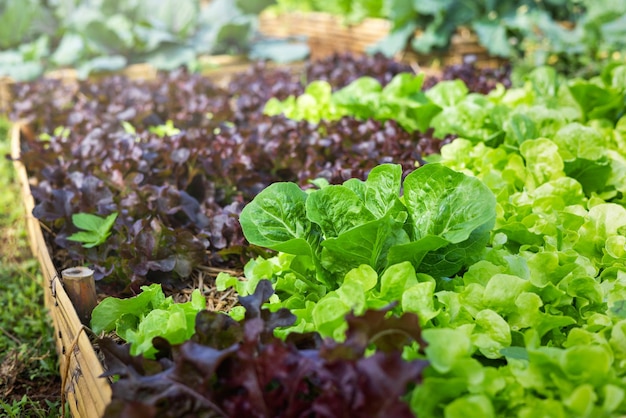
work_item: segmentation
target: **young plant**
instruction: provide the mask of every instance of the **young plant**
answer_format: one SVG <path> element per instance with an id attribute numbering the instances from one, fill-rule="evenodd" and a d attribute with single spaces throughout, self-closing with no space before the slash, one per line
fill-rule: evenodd
<path id="1" fill-rule="evenodd" d="M 421 90 L 425 77 L 424 72 L 416 75 L 406 73 L 399 73 L 384 88 L 379 81 L 369 76 L 360 77 L 338 91 L 333 92 L 330 83 L 320 80 L 311 82 L 303 94 L 297 97 L 291 96 L 282 101 L 276 98 L 271 98 L 266 104 L 264 111 L 267 115 L 273 116 L 283 114 L 290 119 L 299 120 L 306 120 L 313 123 L 318 123 L 322 120 L 335 121 L 349 115 L 361 120 L 373 119 L 379 121 L 396 120 L 407 132 L 426 131 L 433 117 L 441 111 L 441 107 L 433 101 Z M 467 94 L 467 87 L 460 82 L 466 90 L 462 93 Z"/>
<path id="2" fill-rule="evenodd" d="M 174 303 L 172 297 L 165 297 L 160 284 L 153 284 L 149 286 L 141 286 L 143 292 L 132 298 L 123 299 L 108 297 L 101 301 L 92 312 L 91 327 L 95 333 L 108 332 L 115 330 L 116 334 L 130 344 L 130 354 L 135 355 L 141 354 L 152 359 L 156 351 L 152 343 L 153 338 L 162 337 L 172 344 L 178 344 L 188 340 L 194 334 L 194 326 L 196 314 L 206 308 L 206 301 L 198 289 L 193 290 L 190 302 L 180 303 Z"/>
<path id="3" fill-rule="evenodd" d="M 65 139 L 69 138 L 70 131 L 67 127 L 63 126 L 57 126 L 54 130 L 52 135 L 48 134 L 50 133 L 45 132 L 39 135 L 39 139 L 42 141 L 47 142 L 51 140 L 52 136 L 59 137 Z"/>
<path id="4" fill-rule="evenodd" d="M 111 230 L 119 213 L 115 212 L 103 218 L 96 215 L 85 213 L 80 213 L 72 215 L 72 220 L 75 226 L 82 230 L 71 235 L 66 239 L 73 241 L 83 243 L 83 248 L 91 248 L 103 244 L 110 235 L 111 234 Z"/>
<path id="5" fill-rule="evenodd" d="M 176 128 L 172 120 L 167 120 L 165 124 L 156 126 L 149 127 L 149 132 L 153 133 L 162 138 L 168 136 L 173 136 L 178 134 L 181 132 L 180 129 Z M 125 125 L 124 129 L 128 131 L 128 129 Z"/>

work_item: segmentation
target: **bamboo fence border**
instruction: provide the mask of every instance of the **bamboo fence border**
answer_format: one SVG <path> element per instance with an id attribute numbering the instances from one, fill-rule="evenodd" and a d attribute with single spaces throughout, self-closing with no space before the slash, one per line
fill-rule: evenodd
<path id="1" fill-rule="evenodd" d="M 44 238 L 40 223 L 32 214 L 35 202 L 31 192 L 29 178 L 25 167 L 20 160 L 20 138 L 24 123 L 14 123 L 11 129 L 11 154 L 16 175 L 21 187 L 21 195 L 24 206 L 27 232 L 32 253 L 39 262 L 43 277 L 44 301 L 52 319 L 55 330 L 55 341 L 60 363 L 62 381 L 61 396 L 69 405 L 73 417 L 90 418 L 101 417 L 111 398 L 111 387 L 108 379 L 100 377 L 104 370 L 91 342 L 80 321 L 74 307 L 61 283 L 60 274 L 54 266 Z"/>

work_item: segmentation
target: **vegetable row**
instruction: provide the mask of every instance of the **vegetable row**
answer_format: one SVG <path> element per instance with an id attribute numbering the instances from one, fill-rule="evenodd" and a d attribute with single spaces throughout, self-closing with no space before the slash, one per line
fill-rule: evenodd
<path id="1" fill-rule="evenodd" d="M 384 81 L 359 77 L 342 90 L 317 82 L 313 87 L 279 91 L 277 100 L 247 99 L 243 94 L 207 115 L 201 98 L 192 99 L 202 128 L 194 135 L 234 132 L 224 143 L 245 143 L 240 130 L 264 120 L 305 127 L 312 137 L 285 134 L 263 158 L 281 154 L 292 141 L 309 146 L 322 137 L 319 148 L 298 161 L 317 161 L 335 137 L 348 142 L 365 131 L 377 143 L 408 150 L 395 136 L 456 138 L 431 154 L 393 165 L 400 154 L 348 166 L 351 172 L 320 175 L 331 166 L 279 178 L 268 175 L 248 189 L 232 186 L 243 210 L 231 216 L 255 251 L 274 250 L 245 264 L 244 279 L 224 273 L 216 278 L 219 288 L 235 287 L 243 304 L 226 315 L 205 313 L 199 296 L 177 308 L 154 286 L 135 298 L 101 305 L 106 317 L 95 311 L 92 327 L 125 336 L 134 345 L 123 348 L 102 341 L 116 375 L 111 415 L 122 409 L 137 416 L 161 416 L 188 408 L 189 414 L 249 414 L 259 416 L 297 416 L 303 411 L 324 416 L 367 416 L 374 411 L 430 417 L 501 416 L 544 416 L 617 417 L 626 413 L 626 206 L 625 106 L 626 66 L 612 63 L 593 79 L 564 79 L 549 67 L 536 68 L 521 87 L 506 89 L 501 86 L 486 94 L 472 93 L 462 81 L 444 81 L 424 92 L 420 75 L 399 74 Z M 161 118 L 153 132 L 133 121 L 134 133 L 113 117 L 102 116 L 102 130 L 112 129 L 126 149 L 148 143 L 142 162 L 153 164 L 158 143 L 174 156 L 184 148 L 181 138 L 194 136 L 186 110 L 168 126 Z M 85 158 L 105 151 L 73 153 L 56 155 L 46 172 L 50 195 L 62 193 L 69 177 L 73 185 L 99 190 L 77 174 L 65 175 L 59 166 L 82 154 L 84 169 L 99 170 L 101 165 Z M 123 194 L 113 194 L 99 206 L 67 209 L 67 214 L 48 220 L 57 231 L 76 232 L 68 217 L 75 212 L 119 213 L 110 237 L 96 251 L 117 251 L 108 245 L 123 235 L 125 210 L 105 205 Z M 43 154 L 75 142 L 91 148 L 99 137 L 89 130 L 83 140 L 69 129 L 26 143 Z M 184 223 L 194 212 L 180 203 L 153 211 L 153 220 Z M 147 263 L 153 273 L 133 282 L 135 286 L 168 276 L 163 264 Z M 136 222 L 137 236 L 154 246 L 155 240 L 145 236 L 147 222 Z M 336 384 L 357 394 L 347 406 Z M 331 136 L 335 126 L 356 126 L 350 134 Z M 158 114 L 144 109 L 128 118 L 154 119 Z M 70 112 L 75 128 L 94 122 Z M 154 323 L 166 324 L 173 337 L 154 332 Z M 150 174 L 165 185 L 167 168 Z M 282 115 L 262 115 L 262 109 L 303 119 L 295 122 Z M 222 113 L 230 116 L 230 123 L 211 124 Z M 192 87 L 169 94 L 191 98 Z M 43 127 L 60 116 L 43 114 Z M 356 146 L 354 161 L 369 155 Z M 355 400 L 373 398 L 371 410 Z M 169 201 L 160 197 L 147 202 L 156 205 Z M 324 393 L 336 393 L 335 400 L 325 400 Z M 271 135 L 272 127 L 256 132 Z M 367 334 L 355 337 L 355 327 Z M 385 321 L 377 331 L 366 330 Z M 382 342 L 392 334 L 394 344 Z M 409 143 L 413 152 L 420 140 Z M 203 389 L 190 394 L 188 387 Z"/>
<path id="2" fill-rule="evenodd" d="M 16 86 L 13 118 L 27 121 L 35 134 L 24 138 L 22 158 L 37 183 L 33 190 L 37 203 L 34 215 L 49 227 L 53 255 L 60 266 L 85 262 L 95 270 L 97 279 L 106 278 L 99 287 L 109 286 L 108 292 L 138 292 L 141 285 L 157 281 L 175 287 L 187 284 L 196 267 L 239 268 L 259 250 L 246 245 L 237 219 L 241 208 L 265 187 L 276 181 L 294 181 L 304 186 L 318 177 L 336 183 L 355 177 L 363 178 L 376 164 L 403 159 L 405 171 L 411 170 L 422 155 L 438 151 L 440 143 L 430 133 L 406 132 L 394 121 L 381 122 L 351 118 L 317 125 L 264 115 L 261 111 L 270 97 L 286 98 L 303 91 L 300 74 L 295 71 L 269 69 L 260 64 L 222 89 L 200 76 L 179 72 L 163 75 L 155 82 L 132 82 L 120 77 L 108 78 L 99 83 L 64 84 L 50 79 Z M 386 84 L 399 72 L 408 71 L 407 67 L 381 57 L 346 57 L 309 64 L 305 72 L 307 79 L 326 79 L 338 89 L 362 75 L 369 75 Z M 102 219 L 89 232 L 76 223 L 75 215 L 92 214 Z M 88 242 L 73 240 L 80 231 L 97 238 L 107 236 L 105 243 L 87 248 Z M 109 229 L 98 230 L 105 218 L 115 213 L 117 217 Z M 336 70 L 340 59 L 345 72 Z M 482 80 L 476 87 L 485 88 Z"/>
<path id="3" fill-rule="evenodd" d="M 413 415 L 429 417 L 499 416 L 543 416 L 618 417 L 626 412 L 625 334 L 626 238 L 624 127 L 625 66 L 608 66 L 599 78 L 564 80 L 548 67 L 535 70 L 522 88 L 497 89 L 486 95 L 468 94 L 459 82 L 440 83 L 428 92 L 414 95 L 422 105 L 425 97 L 440 105 L 441 124 L 433 117 L 430 127 L 461 136 L 426 159 L 431 162 L 405 175 L 400 165 L 384 164 L 373 168 L 365 180 L 351 179 L 339 184 L 317 181 L 314 188 L 304 190 L 296 183 L 278 182 L 264 189 L 244 208 L 239 220 L 249 243 L 278 251 L 276 257 L 259 257 L 245 265 L 245 280 L 223 273 L 216 279 L 220 288 L 234 287 L 240 295 L 256 294 L 271 278 L 274 293 L 264 305 L 265 313 L 290 311 L 296 319 L 273 330 L 273 335 L 290 344 L 311 333 L 329 341 L 349 342 L 355 315 L 371 326 L 373 311 L 404 321 L 407 314 L 417 314 L 412 330 L 422 334 L 393 348 L 408 365 L 417 360 L 429 362 L 414 386 L 403 380 L 404 390 L 392 399 L 405 401 Z M 127 406 L 129 389 L 142 394 L 155 380 L 136 381 L 126 369 L 115 401 Z M 128 322 L 111 317 L 100 329 L 128 332 Z M 246 325 L 250 308 L 244 305 L 231 310 L 230 317 Z M 164 344 L 158 339 L 144 345 L 148 358 Z M 275 400 L 271 384 L 261 393 L 266 405 Z M 186 327 L 192 339 L 201 338 L 198 316 L 194 327 Z M 306 117 L 319 118 L 325 107 L 310 107 Z M 287 106 L 312 104 L 294 97 L 283 102 Z M 287 404 L 269 414 L 291 416 Z M 245 397 L 258 395 L 241 383 Z M 265 375 L 257 363 L 253 380 Z M 380 354 L 386 352 L 374 344 L 368 349 Z M 383 100 L 384 89 L 376 88 L 377 100 Z M 142 353 L 140 345 L 131 345 L 131 353 Z M 359 409 L 343 409 L 356 417 Z M 343 416 L 336 410 L 325 416 Z M 142 402 L 154 406 L 152 398 Z"/>
<path id="4" fill-rule="evenodd" d="M 626 155 L 624 149 L 626 65 L 610 65 L 596 78 L 565 80 L 549 67 L 533 70 L 524 86 L 507 90 L 498 88 L 487 95 L 467 94 L 459 82 L 441 83 L 425 94 L 443 109 L 429 123 L 436 135 L 453 133 L 460 136 L 427 159 L 430 163 L 406 176 L 402 187 L 399 166 L 385 165 L 373 169 L 366 181 L 352 180 L 305 193 L 292 184 L 279 183 L 266 188 L 243 211 L 240 218 L 244 234 L 250 242 L 280 251 L 274 258 L 252 260 L 246 267 L 245 282 L 223 273 L 218 279 L 218 286 L 236 288 L 240 294 L 249 294 L 261 278 L 271 277 L 277 296 L 266 305 L 271 310 L 288 307 L 298 318 L 294 325 L 277 330 L 278 335 L 313 331 L 340 341 L 346 328 L 345 315 L 395 303 L 394 314 L 415 313 L 419 317 L 426 348 L 412 342 L 403 348 L 405 360 L 428 360 L 421 383 L 407 392 L 413 413 L 421 417 L 508 416 L 531 417 L 537 416 L 618 417 L 626 412 L 625 328 L 626 280 Z M 312 102 L 292 98 L 282 102 L 287 110 Z M 315 118 L 326 109 L 310 107 L 304 117 Z M 346 103 L 340 95 L 338 107 Z"/>

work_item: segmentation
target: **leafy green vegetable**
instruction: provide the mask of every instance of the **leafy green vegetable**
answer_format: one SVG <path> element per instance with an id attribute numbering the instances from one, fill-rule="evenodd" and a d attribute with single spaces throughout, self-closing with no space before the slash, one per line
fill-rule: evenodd
<path id="1" fill-rule="evenodd" d="M 415 171 L 404 180 L 404 201 L 407 207 L 410 221 L 412 238 L 415 244 L 411 244 L 414 250 L 418 250 L 422 240 L 432 236 L 442 238 L 451 244 L 439 251 L 427 255 L 423 262 L 429 266 L 426 272 L 436 277 L 453 275 L 475 255 L 480 253 L 482 247 L 486 244 L 495 220 L 495 198 L 488 189 L 474 178 L 450 170 L 443 166 L 434 164 Z M 398 261 L 395 255 L 390 255 L 391 260 Z"/>
<path id="2" fill-rule="evenodd" d="M 180 133 L 180 129 L 176 128 L 171 120 L 167 120 L 165 124 L 156 126 L 149 127 L 149 131 L 163 138 L 163 137 L 176 135 Z"/>
<path id="3" fill-rule="evenodd" d="M 342 185 L 331 185 L 307 194 L 291 183 L 277 183 L 262 191 L 242 212 L 240 220 L 244 234 L 250 243 L 310 259 L 316 267 L 315 277 L 308 279 L 336 288 L 347 272 L 362 265 L 368 265 L 378 272 L 403 261 L 410 261 L 419 272 L 422 261 L 429 266 L 424 270 L 438 278 L 453 274 L 483 250 L 495 217 L 495 198 L 480 181 L 432 163 L 408 175 L 403 184 L 404 198 L 400 200 L 401 168 L 396 165 L 381 165 L 372 170 L 366 182 L 351 180 Z"/>
<path id="4" fill-rule="evenodd" d="M 274 277 L 277 299 L 269 301 L 272 308 L 289 307 L 299 319 L 292 328 L 276 331 L 280 333 L 317 331 L 326 336 L 341 338 L 345 329 L 344 316 L 353 309 L 357 314 L 368 308 L 378 309 L 392 302 L 401 302 L 396 311 L 417 312 L 423 325 L 440 313 L 433 301 L 436 284 L 470 264 L 483 253 L 495 218 L 495 199 L 492 193 L 477 180 L 437 164 L 429 164 L 408 175 L 402 184 L 400 166 L 387 164 L 373 168 L 365 182 L 353 178 L 342 185 L 331 185 L 306 193 L 292 183 L 276 183 L 263 191 L 241 212 L 240 221 L 246 238 L 252 243 L 283 252 L 277 258 L 252 260 L 244 270 L 248 281 L 241 282 L 225 273 L 217 277 L 218 289 L 234 286 L 240 294 L 249 294 L 262 277 Z"/>
<path id="5" fill-rule="evenodd" d="M 67 237 L 68 240 L 74 241 L 82 243 L 84 248 L 91 248 L 103 244 L 107 239 L 110 236 L 112 228 L 118 215 L 115 211 L 105 218 L 100 217 L 96 215 L 85 213 L 80 213 L 72 215 L 72 220 L 75 226 L 82 230 Z"/>
<path id="6" fill-rule="evenodd" d="M 291 328 L 275 330 L 280 336 L 296 331 L 315 331 L 340 340 L 347 324 L 340 318 L 352 309 L 357 313 L 397 300 L 394 313 L 417 312 L 427 345 L 424 352 L 412 346 L 405 347 L 405 358 L 426 358 L 431 365 L 411 395 L 412 412 L 421 417 L 504 416 L 587 416 L 618 417 L 626 413 L 625 325 L 626 275 L 626 150 L 624 65 L 610 65 L 598 78 L 565 80 L 552 69 L 540 67 L 529 74 L 523 87 L 508 90 L 498 89 L 487 95 L 468 94 L 458 82 L 444 83 L 424 94 L 441 111 L 428 122 L 438 135 L 460 135 L 426 165 L 407 176 L 404 183 L 389 170 L 378 168 L 365 183 L 353 180 L 302 196 L 305 217 L 317 231 L 321 261 L 317 264 L 308 256 L 280 253 L 278 257 L 250 262 L 244 283 L 225 276 L 218 279 L 219 286 L 231 285 L 245 293 L 261 277 L 271 277 L 278 296 L 267 304 L 272 310 L 288 306 L 299 319 Z M 471 186 L 476 180 L 493 193 L 480 194 Z M 481 203 L 493 205 L 493 218 Z M 361 111 L 356 103 L 350 112 Z"/>
<path id="7" fill-rule="evenodd" d="M 325 81 L 313 81 L 306 88 L 304 93 L 296 98 L 291 96 L 282 101 L 275 98 L 270 99 L 265 106 L 264 113 L 271 115 L 285 114 L 289 118 L 296 120 L 305 120 L 316 123 L 322 120 L 337 120 L 346 115 L 350 115 L 363 120 L 370 118 L 381 121 L 394 119 L 406 130 L 410 132 L 418 130 L 426 131 L 433 117 L 441 111 L 441 107 L 436 103 L 428 98 L 421 90 L 424 79 L 424 74 L 413 75 L 408 73 L 402 73 L 397 75 L 383 88 L 378 81 L 370 77 L 362 77 L 354 81 L 347 86 L 333 93 L 330 84 Z M 459 81 L 462 90 L 467 94 L 467 88 Z"/>
<path id="8" fill-rule="evenodd" d="M 615 122 L 623 109 L 624 101 L 620 91 L 610 86 L 602 87 L 591 81 L 579 81 L 574 82 L 570 87 L 570 92 L 582 109 L 585 120 L 605 118 Z"/>
<path id="9" fill-rule="evenodd" d="M 124 299 L 108 297 L 101 301 L 92 311 L 91 326 L 92 330 L 96 333 L 115 331 L 117 335 L 129 343 L 131 347 L 130 351 L 132 355 L 142 354 L 151 359 L 157 351 L 152 342 L 154 337 L 162 337 L 172 344 L 179 344 L 189 339 L 194 332 L 196 314 L 206 308 L 206 301 L 197 288 L 193 291 L 189 302 L 175 304 L 171 297 L 165 297 L 160 285 L 154 284 L 149 286 L 141 286 L 142 292 L 135 297 Z"/>
<path id="10" fill-rule="evenodd" d="M 305 204 L 307 196 L 295 183 L 275 183 L 267 188 L 265 193 L 259 195 L 248 205 L 244 208 L 245 214 L 240 217 L 241 226 L 246 231 L 246 238 L 251 242 L 272 249 L 298 255 L 312 256 L 310 239 L 316 241 L 316 229 L 305 217 Z"/>
<path id="11" fill-rule="evenodd" d="M 564 170 L 567 175 L 579 181 L 583 188 L 585 194 L 589 195 L 593 192 L 599 193 L 603 191 L 611 174 L 610 160 L 605 151 L 605 141 L 601 131 L 593 127 L 587 127 L 577 123 L 564 126 L 555 134 L 554 141 L 557 145 L 564 162 Z"/>

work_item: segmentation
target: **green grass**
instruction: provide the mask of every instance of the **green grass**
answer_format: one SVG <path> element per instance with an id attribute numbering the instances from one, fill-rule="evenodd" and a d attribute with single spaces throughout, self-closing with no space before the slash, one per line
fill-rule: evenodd
<path id="1" fill-rule="evenodd" d="M 20 197 L 20 190 L 15 179 L 12 163 L 3 157 L 11 151 L 8 136 L 9 123 L 0 116 L 0 308 L 0 417 L 58 417 L 61 411 L 59 366 L 54 346 L 54 331 L 43 302 L 42 278 L 38 271 L 38 265 L 30 253 L 25 230 L 24 215 Z"/>

